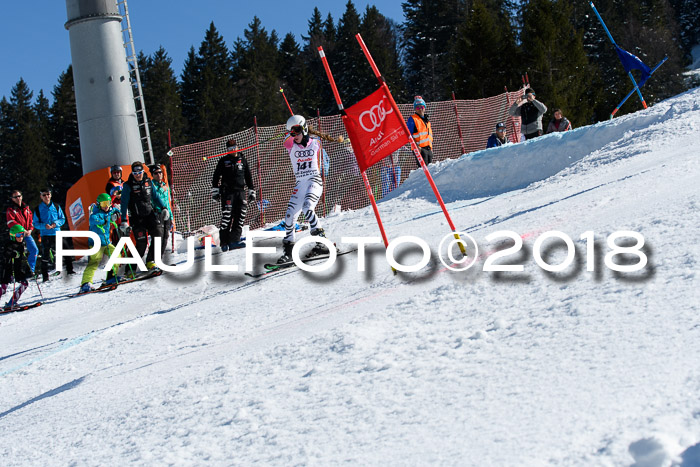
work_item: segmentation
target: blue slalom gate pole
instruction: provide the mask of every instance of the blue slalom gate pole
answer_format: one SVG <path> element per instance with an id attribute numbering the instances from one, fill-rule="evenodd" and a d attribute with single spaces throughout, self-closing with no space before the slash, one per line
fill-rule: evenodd
<path id="1" fill-rule="evenodd" d="M 639 87 L 635 87 L 633 90 L 628 93 L 625 97 L 616 107 L 613 111 L 610 116 L 610 119 L 612 119 L 619 109 L 626 101 L 638 88 Z M 669 57 L 666 57 L 660 62 L 650 71 L 650 75 L 654 73 L 668 58 Z"/>
<path id="2" fill-rule="evenodd" d="M 600 22 L 613 45 L 617 48 L 617 45 L 602 18 L 597 10 L 591 0 L 590 5 L 595 13 Z M 636 91 L 645 110 L 647 107 L 646 103 L 643 97 L 635 79 L 631 72 L 628 71 L 627 73 L 634 85 L 633 92 Z"/>

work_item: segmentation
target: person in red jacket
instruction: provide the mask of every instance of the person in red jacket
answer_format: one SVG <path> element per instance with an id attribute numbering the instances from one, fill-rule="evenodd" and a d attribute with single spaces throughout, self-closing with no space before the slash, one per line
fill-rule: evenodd
<path id="1" fill-rule="evenodd" d="M 33 274 L 34 273 L 38 252 L 38 248 L 36 243 L 31 235 L 33 228 L 33 214 L 31 209 L 23 200 L 22 194 L 20 190 L 12 190 L 10 199 L 11 203 L 6 212 L 7 228 L 10 229 L 16 225 L 22 226 L 26 232 L 25 237 L 25 243 L 28 255 L 27 260 Z"/>

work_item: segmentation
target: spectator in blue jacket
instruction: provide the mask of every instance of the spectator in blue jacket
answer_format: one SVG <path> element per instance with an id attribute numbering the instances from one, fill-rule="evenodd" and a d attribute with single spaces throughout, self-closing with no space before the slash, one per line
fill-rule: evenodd
<path id="1" fill-rule="evenodd" d="M 41 202 L 34 212 L 34 225 L 39 230 L 40 236 L 40 246 L 42 271 L 42 277 L 44 282 L 49 281 L 49 270 L 51 266 L 56 248 L 56 232 L 60 231 L 66 220 L 64 213 L 60 206 L 56 204 L 52 201 L 52 193 L 50 188 L 46 188 L 40 191 Z M 74 274 L 72 257 L 67 255 L 66 260 L 67 275 Z M 64 248 L 71 248 L 64 238 L 63 245 Z"/>
<path id="2" fill-rule="evenodd" d="M 495 131 L 488 139 L 487 144 L 487 148 L 498 147 L 509 143 L 506 133 L 506 126 L 503 122 L 499 122 L 496 126 Z"/>

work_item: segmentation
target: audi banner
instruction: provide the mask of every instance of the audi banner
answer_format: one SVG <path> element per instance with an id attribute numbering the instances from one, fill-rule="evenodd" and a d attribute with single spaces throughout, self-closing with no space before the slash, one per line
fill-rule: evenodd
<path id="1" fill-rule="evenodd" d="M 347 109 L 343 121 L 351 141 L 360 169 L 364 171 L 387 156 L 391 154 L 409 142 L 408 136 L 402 124 L 401 115 L 396 113 L 390 103 L 390 99 L 382 87 L 369 96 Z"/>

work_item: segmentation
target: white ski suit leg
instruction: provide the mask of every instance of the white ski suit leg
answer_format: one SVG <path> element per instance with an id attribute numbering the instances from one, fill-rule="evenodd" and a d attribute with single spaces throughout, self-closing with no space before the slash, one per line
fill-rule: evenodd
<path id="1" fill-rule="evenodd" d="M 306 219 L 310 224 L 310 229 L 315 229 L 321 227 L 315 212 L 315 208 L 323 192 L 321 175 L 298 181 L 294 189 L 287 208 L 285 219 L 285 224 L 286 234 L 284 240 L 295 242 L 295 224 L 299 214 L 303 211 Z"/>

